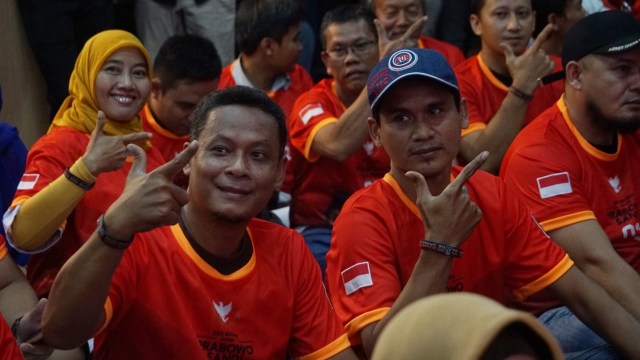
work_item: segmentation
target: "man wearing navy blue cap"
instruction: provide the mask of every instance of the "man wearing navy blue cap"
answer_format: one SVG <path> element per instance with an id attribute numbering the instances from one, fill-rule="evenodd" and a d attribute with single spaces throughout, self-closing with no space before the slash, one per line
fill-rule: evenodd
<path id="1" fill-rule="evenodd" d="M 598 283 L 636 318 L 640 319 L 640 193 L 640 89 L 640 23 L 631 14 L 620 11 L 607 11 L 587 16 L 568 32 L 564 43 L 563 62 L 565 77 L 565 91 L 562 98 L 519 134 L 508 151 L 502 165 L 501 174 L 509 188 L 521 194 L 527 205 L 554 241 L 561 245 L 584 273 Z M 565 321 L 571 321 L 572 314 L 564 314 Z"/>
<path id="2" fill-rule="evenodd" d="M 334 225 L 331 248 L 327 256 L 327 281 L 335 310 L 345 325 L 353 344 L 361 344 L 366 354 L 370 355 L 380 332 L 394 315 L 411 302 L 432 294 L 450 291 L 467 291 L 481 294 L 515 307 L 523 306 L 525 299 L 543 290 L 549 290 L 626 356 L 640 359 L 640 345 L 636 340 L 640 324 L 601 288 L 585 276 L 561 248 L 550 240 L 518 198 L 506 190 L 499 179 L 478 169 L 489 155 L 483 151 L 463 169 L 451 165 L 460 147 L 460 130 L 468 125 L 465 100 L 460 98 L 457 79 L 448 63 L 436 51 L 420 49 L 402 49 L 386 57 L 373 68 L 368 81 L 368 94 L 373 117 L 369 119 L 371 137 L 378 146 L 384 146 L 391 159 L 391 171 L 382 179 L 353 195 L 344 206 Z M 541 305 L 527 310 L 538 313 L 547 309 Z M 426 329 L 425 336 L 437 336 Z"/>

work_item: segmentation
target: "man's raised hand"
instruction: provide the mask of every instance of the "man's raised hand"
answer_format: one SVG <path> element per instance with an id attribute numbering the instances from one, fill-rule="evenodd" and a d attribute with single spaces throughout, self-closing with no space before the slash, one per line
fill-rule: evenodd
<path id="1" fill-rule="evenodd" d="M 189 200 L 187 192 L 173 183 L 173 179 L 188 163 L 197 151 L 198 147 L 197 141 L 193 141 L 180 153 L 172 160 L 150 172 L 146 174 L 146 154 L 143 149 L 134 144 L 127 145 L 129 155 L 133 156 L 133 163 L 128 176 L 126 185 L 123 193 L 105 213 L 105 222 L 109 227 L 109 234 L 118 239 L 127 239 L 137 232 L 144 232 L 163 225 L 172 225 L 178 222 L 181 209 Z"/>
<path id="2" fill-rule="evenodd" d="M 105 114 L 99 110 L 95 128 L 91 134 L 90 141 L 83 157 L 83 162 L 92 175 L 97 177 L 101 173 L 116 170 L 122 167 L 129 153 L 127 149 L 128 144 L 133 143 L 151 138 L 151 134 L 146 132 L 139 132 L 130 134 L 109 136 L 104 134 L 104 129 L 106 122 Z"/>
<path id="3" fill-rule="evenodd" d="M 421 213 L 427 237 L 435 241 L 457 247 L 465 241 L 482 218 L 482 212 L 470 198 L 465 184 L 487 159 L 488 152 L 484 151 L 466 165 L 457 177 L 437 196 L 432 195 L 425 179 L 419 172 L 411 171 L 404 174 L 414 182 L 417 196 L 416 201 Z"/>
<path id="4" fill-rule="evenodd" d="M 402 36 L 394 40 L 389 39 L 388 35 L 383 25 L 376 18 L 374 21 L 378 37 L 379 60 L 393 52 L 399 49 L 409 47 L 418 47 L 418 39 L 423 27 L 427 20 L 427 16 L 423 16 L 412 24 Z"/>

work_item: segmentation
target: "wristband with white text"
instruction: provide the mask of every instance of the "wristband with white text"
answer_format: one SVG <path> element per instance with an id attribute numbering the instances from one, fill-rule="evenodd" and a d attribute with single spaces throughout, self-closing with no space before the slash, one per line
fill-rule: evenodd
<path id="1" fill-rule="evenodd" d="M 428 240 L 421 240 L 420 245 L 421 249 L 434 251 L 446 256 L 452 257 L 461 258 L 464 252 L 460 249 L 447 244 L 443 244 Z"/>

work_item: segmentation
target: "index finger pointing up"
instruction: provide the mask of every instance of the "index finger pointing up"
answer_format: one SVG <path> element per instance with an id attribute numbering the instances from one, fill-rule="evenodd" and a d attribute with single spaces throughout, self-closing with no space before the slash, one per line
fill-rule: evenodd
<path id="1" fill-rule="evenodd" d="M 544 43 L 550 36 L 553 31 L 555 31 L 555 25 L 551 24 L 547 24 L 543 29 L 538 35 L 533 43 L 530 48 L 531 51 L 537 50 L 541 47 L 542 43 Z"/>
<path id="2" fill-rule="evenodd" d="M 453 181 L 450 185 L 457 187 L 459 190 L 485 162 L 489 155 L 489 151 L 483 151 L 474 158 L 471 162 L 466 165 L 460 173 Z"/>

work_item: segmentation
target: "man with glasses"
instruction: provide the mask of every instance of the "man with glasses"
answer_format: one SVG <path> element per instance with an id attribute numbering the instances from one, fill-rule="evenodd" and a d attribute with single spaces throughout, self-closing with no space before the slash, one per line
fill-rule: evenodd
<path id="1" fill-rule="evenodd" d="M 292 150 L 291 164 L 296 168 L 292 186 L 291 225 L 299 230 L 319 263 L 323 272 L 325 267 L 325 255 L 329 247 L 332 225 L 344 202 L 352 193 L 384 175 L 389 170 L 389 160 L 384 150 L 375 146 L 368 135 L 367 120 L 369 113 L 365 86 L 370 71 L 379 59 L 379 51 L 383 57 L 393 48 L 400 47 L 414 31 L 419 31 L 425 21 L 421 21 L 410 28 L 404 36 L 390 43 L 383 29 L 378 39 L 372 12 L 366 7 L 354 5 L 343 5 L 328 12 L 321 23 L 322 59 L 331 78 L 323 80 L 298 98 L 288 120 Z"/>

